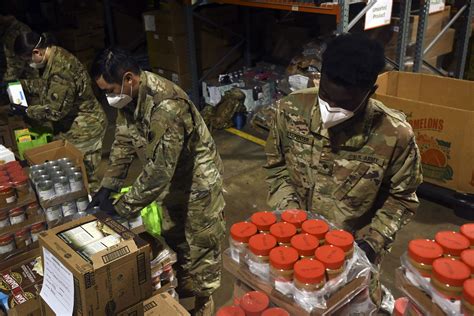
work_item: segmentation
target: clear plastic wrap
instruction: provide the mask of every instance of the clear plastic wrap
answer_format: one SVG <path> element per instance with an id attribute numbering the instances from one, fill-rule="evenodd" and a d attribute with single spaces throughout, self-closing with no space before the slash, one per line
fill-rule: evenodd
<path id="1" fill-rule="evenodd" d="M 407 253 L 402 255 L 401 260 L 402 267 L 406 268 L 405 269 L 405 277 L 409 280 L 411 284 L 421 289 L 429 295 L 432 299 L 432 301 L 440 307 L 446 315 L 457 316 L 462 316 L 460 311 L 461 301 L 459 300 L 451 300 L 447 299 L 443 296 L 431 285 L 430 278 L 424 277 L 410 264 Z"/>

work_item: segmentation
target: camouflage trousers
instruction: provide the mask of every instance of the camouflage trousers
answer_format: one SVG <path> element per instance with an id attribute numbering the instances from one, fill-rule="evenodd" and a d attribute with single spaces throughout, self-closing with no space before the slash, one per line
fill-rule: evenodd
<path id="1" fill-rule="evenodd" d="M 223 209 L 225 204 L 220 186 L 208 194 L 189 204 L 186 210 L 168 206 L 163 208 L 162 235 L 170 247 L 176 252 L 178 257 L 177 272 L 178 286 L 177 291 L 181 298 L 191 297 L 202 298 L 209 297 L 220 286 L 221 278 L 221 265 L 222 241 L 225 235 L 225 223 L 223 215 Z M 178 196 L 173 197 L 179 200 Z"/>

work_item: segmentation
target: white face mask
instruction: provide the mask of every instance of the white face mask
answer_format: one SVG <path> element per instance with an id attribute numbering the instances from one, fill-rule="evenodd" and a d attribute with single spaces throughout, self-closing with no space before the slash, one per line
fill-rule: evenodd
<path id="1" fill-rule="evenodd" d="M 130 96 L 132 93 L 132 85 L 130 88 L 130 95 L 123 94 L 123 89 L 124 81 L 122 81 L 121 91 L 122 92 L 118 95 L 114 93 L 107 93 L 106 96 L 108 102 L 110 106 L 115 107 L 113 108 L 121 109 L 131 102 L 134 99 Z"/>
<path id="2" fill-rule="evenodd" d="M 318 96 L 318 101 L 320 109 L 321 117 L 323 123 L 323 127 L 326 129 L 330 128 L 347 120 L 354 116 L 354 112 L 342 108 L 336 107 L 330 107 L 329 104 Z"/>
<path id="3" fill-rule="evenodd" d="M 48 49 L 47 47 L 46 49 L 42 59 L 40 63 L 35 63 L 32 59 L 32 62 L 28 65 L 32 68 L 37 69 L 41 69 L 45 67 L 46 63 L 45 56 L 46 58 L 46 53 Z"/>

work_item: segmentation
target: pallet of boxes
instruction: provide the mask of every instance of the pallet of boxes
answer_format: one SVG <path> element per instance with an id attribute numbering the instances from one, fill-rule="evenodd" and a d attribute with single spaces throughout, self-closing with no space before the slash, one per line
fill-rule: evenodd
<path id="1" fill-rule="evenodd" d="M 474 222 L 462 225 L 459 231 L 441 231 L 436 234 L 434 240 L 428 239 L 416 239 L 409 242 L 407 251 L 401 258 L 401 266 L 396 272 L 396 282 L 398 287 L 408 298 L 406 305 L 405 315 L 431 315 L 440 316 L 444 315 L 461 316 L 474 315 Z"/>
<path id="2" fill-rule="evenodd" d="M 288 210 L 281 212 L 255 212 L 248 221 L 233 224 L 230 231 L 230 248 L 224 252 L 224 266 L 236 279 L 233 295 L 237 298 L 233 307 L 224 307 L 241 310 L 248 315 L 259 315 L 267 309 L 280 308 L 279 315 L 326 315 L 338 313 L 343 314 L 348 302 L 355 300 L 366 301 L 364 313 L 373 309 L 367 290 L 371 275 L 372 267 L 365 255 L 357 246 L 352 235 L 348 232 L 337 228 L 323 219 L 301 210 Z"/>

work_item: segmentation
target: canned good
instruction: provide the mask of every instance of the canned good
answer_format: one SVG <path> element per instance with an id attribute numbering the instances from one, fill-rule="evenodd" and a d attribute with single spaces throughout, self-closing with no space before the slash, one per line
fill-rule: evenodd
<path id="1" fill-rule="evenodd" d="M 36 184 L 41 183 L 39 182 L 51 180 L 51 178 L 49 174 L 37 174 L 39 175 L 35 175 L 33 179 L 33 182 Z"/>
<path id="2" fill-rule="evenodd" d="M 303 222 L 307 220 L 307 215 L 306 211 L 295 209 L 289 209 L 291 210 L 286 210 L 282 213 L 281 218 L 283 222 L 286 222 L 294 225 L 298 231 L 298 232 L 301 231 L 301 226 Z"/>
<path id="3" fill-rule="evenodd" d="M 282 246 L 291 246 L 290 242 L 292 237 L 296 234 L 296 227 L 292 224 L 285 222 L 274 223 L 270 228 L 270 233 L 276 238 L 279 245 Z"/>
<path id="4" fill-rule="evenodd" d="M 431 283 L 445 298 L 459 300 L 462 295 L 464 281 L 470 278 L 470 269 L 463 262 L 450 258 L 438 258 L 433 263 L 433 268 L 431 278 Z"/>
<path id="5" fill-rule="evenodd" d="M 15 240 L 16 248 L 19 249 L 23 249 L 28 247 L 32 242 L 32 240 L 28 228 L 25 228 L 21 230 L 16 232 L 15 235 Z"/>
<path id="6" fill-rule="evenodd" d="M 309 219 L 311 220 L 306 220 L 302 225 L 302 232 L 310 234 L 316 237 L 319 241 L 321 245 L 324 244 L 325 240 L 325 236 L 326 234 L 329 230 L 329 226 L 325 221 L 317 219 Z"/>
<path id="7" fill-rule="evenodd" d="M 53 173 L 58 171 L 62 171 L 61 167 L 58 165 L 53 165 L 47 168 L 47 169 L 49 173 L 49 174 L 53 174 Z"/>
<path id="8" fill-rule="evenodd" d="M 58 164 L 63 167 L 68 164 L 71 163 L 72 163 L 70 159 L 66 157 L 62 158 L 61 158 L 57 160 Z"/>
<path id="9" fill-rule="evenodd" d="M 309 259 L 303 259 L 295 263 L 294 268 L 294 284 L 297 289 L 311 294 L 317 291 L 323 287 L 325 283 L 325 269 L 324 264 L 317 260 Z M 305 300 L 304 294 L 300 299 L 301 301 Z M 298 301 L 298 295 L 295 295 Z"/>
<path id="10" fill-rule="evenodd" d="M 51 199 L 56 196 L 56 194 L 54 188 L 53 183 L 51 180 L 45 180 L 47 181 L 42 181 L 37 184 L 37 189 L 40 199 L 45 200 Z"/>
<path id="11" fill-rule="evenodd" d="M 257 234 L 257 227 L 253 223 L 247 222 L 237 222 L 232 225 L 230 229 L 230 236 L 229 241 L 231 256 L 235 262 L 239 262 L 240 255 L 245 253 L 246 249 L 247 249 L 249 240 L 253 235 Z"/>
<path id="12" fill-rule="evenodd" d="M 15 208 L 10 210 L 9 212 L 9 216 L 11 225 L 13 225 L 24 222 L 26 219 L 26 215 L 24 209 L 20 207 L 21 208 Z"/>
<path id="13" fill-rule="evenodd" d="M 57 196 L 59 196 L 67 194 L 70 190 L 69 186 L 69 182 L 68 178 L 64 176 L 60 176 L 60 177 L 55 180 L 57 181 L 54 181 L 54 189 L 56 193 Z"/>
<path id="14" fill-rule="evenodd" d="M 30 187 L 27 176 L 16 177 L 12 182 L 12 183 L 16 191 L 17 195 L 19 199 L 23 198 L 29 195 L 30 191 Z"/>
<path id="15" fill-rule="evenodd" d="M 62 204 L 62 212 L 64 217 L 70 216 L 75 214 L 77 211 L 76 202 L 74 201 L 70 201 Z"/>
<path id="16" fill-rule="evenodd" d="M 0 207 L 4 207 L 15 202 L 17 198 L 16 195 L 15 191 L 11 183 L 1 183 L 0 186 Z"/>
<path id="17" fill-rule="evenodd" d="M 270 302 L 269 298 L 265 293 L 257 291 L 253 291 L 245 294 L 240 301 L 240 306 L 244 311 L 245 315 L 250 316 L 260 316 L 262 312 L 268 308 Z"/>
<path id="18" fill-rule="evenodd" d="M 0 212 L 0 229 L 3 228 L 8 227 L 10 224 L 9 215 L 7 211 L 4 211 Z"/>
<path id="19" fill-rule="evenodd" d="M 53 171 L 55 172 L 51 173 L 51 177 L 55 182 L 58 178 L 66 176 L 64 172 L 61 170 L 57 171 Z"/>
<path id="20" fill-rule="evenodd" d="M 329 280 L 332 280 L 344 272 L 345 252 L 340 248 L 335 246 L 329 245 L 324 245 L 317 248 L 315 252 L 315 258 L 319 261 L 323 263 L 326 269 L 326 273 Z"/>
<path id="21" fill-rule="evenodd" d="M 461 252 L 470 247 L 470 241 L 466 237 L 461 234 L 457 232 L 451 231 L 439 231 L 435 236 L 435 241 L 443 248 L 443 252 L 445 257 L 451 257 L 457 259 L 459 259 Z"/>
<path id="22" fill-rule="evenodd" d="M 470 248 L 474 249 L 474 223 L 469 223 L 462 225 L 460 229 L 460 233 L 470 241 Z"/>
<path id="23" fill-rule="evenodd" d="M 263 211 L 262 212 L 258 212 L 254 213 L 251 217 L 251 221 L 257 228 L 260 232 L 264 232 L 268 233 L 270 230 L 271 225 L 275 224 L 277 220 L 276 216 L 271 212 Z"/>
<path id="24" fill-rule="evenodd" d="M 39 238 L 39 234 L 44 231 L 46 230 L 46 223 L 44 222 L 40 222 L 32 225 L 30 230 L 32 242 L 36 242 Z"/>
<path id="25" fill-rule="evenodd" d="M 3 235 L 1 236 L 0 237 L 0 255 L 3 254 L 5 254 L 13 251 L 15 248 L 14 236 L 12 235 Z"/>
<path id="26" fill-rule="evenodd" d="M 443 256 L 443 251 L 442 247 L 435 242 L 431 240 L 425 239 L 417 239 L 409 242 L 408 247 L 408 259 L 411 265 L 424 277 L 430 277 L 432 272 L 432 265 L 435 260 Z"/>
<path id="27" fill-rule="evenodd" d="M 59 165 L 57 161 L 55 160 L 53 161 L 48 161 L 44 163 L 44 165 L 45 169 L 50 170 L 55 167 L 58 167 Z"/>
<path id="28" fill-rule="evenodd" d="M 30 175 L 34 175 L 35 173 L 40 171 L 44 171 L 44 166 L 42 165 L 34 165 L 30 167 L 29 170 Z"/>
<path id="29" fill-rule="evenodd" d="M 28 204 L 25 209 L 25 210 L 27 217 L 31 217 L 36 215 L 41 214 L 41 210 L 37 202 L 33 202 L 33 203 Z"/>
<path id="30" fill-rule="evenodd" d="M 86 210 L 89 203 L 89 201 L 87 197 L 83 197 L 76 200 L 76 206 L 78 211 L 81 212 Z"/>
<path id="31" fill-rule="evenodd" d="M 68 169 L 66 169 L 66 173 L 68 176 L 73 174 L 77 172 L 81 173 L 81 169 L 79 167 L 75 166 L 73 167 L 72 167 Z"/>
<path id="32" fill-rule="evenodd" d="M 82 173 L 80 172 L 75 172 L 69 175 L 69 183 L 71 191 L 72 192 L 79 191 L 83 189 L 83 180 Z"/>
<path id="33" fill-rule="evenodd" d="M 344 230 L 332 230 L 327 233 L 325 237 L 326 243 L 340 248 L 344 251 L 346 255 L 346 259 L 348 259 L 352 258 L 354 251 L 354 239 L 353 235 L 348 232 Z"/>
<path id="34" fill-rule="evenodd" d="M 62 209 L 61 205 L 57 205 L 46 209 L 45 211 L 45 215 L 48 222 L 52 222 L 59 221 L 62 217 Z"/>
<path id="35" fill-rule="evenodd" d="M 299 255 L 302 259 L 305 258 L 314 258 L 315 250 L 318 248 L 319 244 L 319 240 L 315 237 L 314 236 L 309 234 L 304 233 L 302 234 L 298 234 L 292 237 L 291 242 L 292 247 L 296 249 L 298 251 Z"/>

